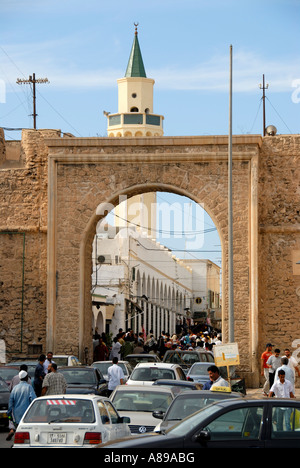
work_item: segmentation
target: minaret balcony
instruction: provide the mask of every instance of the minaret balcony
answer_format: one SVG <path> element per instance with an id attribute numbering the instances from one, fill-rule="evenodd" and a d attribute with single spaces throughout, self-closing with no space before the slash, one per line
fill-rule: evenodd
<path id="1" fill-rule="evenodd" d="M 150 125 L 162 127 L 163 116 L 155 114 L 143 113 L 134 113 L 130 113 L 114 114 L 109 114 L 108 119 L 108 127 L 120 126 L 129 125 Z"/>

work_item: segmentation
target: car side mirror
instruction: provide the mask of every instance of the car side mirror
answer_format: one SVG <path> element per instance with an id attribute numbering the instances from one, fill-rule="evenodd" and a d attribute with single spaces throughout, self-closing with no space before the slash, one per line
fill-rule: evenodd
<path id="1" fill-rule="evenodd" d="M 164 412 L 160 410 L 156 410 L 158 411 L 154 411 L 152 414 L 153 417 L 159 419 L 163 419 L 165 415 L 165 412 Z"/>
<path id="2" fill-rule="evenodd" d="M 201 443 L 201 444 L 205 444 L 206 442 L 210 440 L 210 435 L 209 431 L 205 430 L 201 430 L 195 437 L 195 441 Z"/>
<path id="3" fill-rule="evenodd" d="M 129 417 L 123 416 L 125 417 L 120 417 L 119 419 L 119 423 L 129 424 L 131 421 L 130 417 Z"/>

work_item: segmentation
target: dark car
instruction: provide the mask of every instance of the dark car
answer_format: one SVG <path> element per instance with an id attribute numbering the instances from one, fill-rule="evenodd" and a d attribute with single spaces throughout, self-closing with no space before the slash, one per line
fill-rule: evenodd
<path id="1" fill-rule="evenodd" d="M 186 350 L 177 349 L 173 350 L 167 350 L 163 358 L 163 362 L 170 363 L 175 363 L 181 366 L 185 373 L 187 373 L 189 369 L 194 363 L 199 362 L 208 362 L 214 365 L 214 358 L 213 354 L 209 351 L 205 351 L 204 349 L 196 350 L 190 351 L 192 350 Z"/>
<path id="2" fill-rule="evenodd" d="M 17 366 L 19 370 L 20 368 L 20 366 L 24 364 L 27 365 L 28 370 L 28 374 L 32 382 L 33 382 L 34 379 L 35 369 L 38 364 L 38 360 L 16 360 L 6 364 L 7 367 L 14 366 L 14 367 Z M 17 374 L 19 371 L 18 369 L 18 371 Z"/>
<path id="3" fill-rule="evenodd" d="M 188 390 L 201 390 L 203 386 L 204 385 L 195 382 L 183 380 L 175 380 L 159 379 L 155 381 L 154 380 L 153 385 L 160 385 L 164 386 L 171 387 L 172 391 L 177 394 L 183 391 Z"/>
<path id="4" fill-rule="evenodd" d="M 152 414 L 154 418 L 163 419 L 158 429 L 163 432 L 178 423 L 178 422 L 203 408 L 217 401 L 230 398 L 241 398 L 242 394 L 234 392 L 227 392 L 204 390 L 200 390 L 198 391 L 186 391 L 177 395 L 170 405 L 165 413 L 161 411 L 154 411 Z"/>
<path id="5" fill-rule="evenodd" d="M 0 366 L 0 379 L 3 379 L 6 383 L 9 386 L 13 378 L 18 374 L 20 370 L 19 366 L 13 365 L 6 365 L 4 366 Z"/>
<path id="6" fill-rule="evenodd" d="M 182 449 L 219 448 L 300 448 L 300 399 L 286 399 L 274 398 L 250 399 L 246 398 L 226 399 L 212 404 L 186 418 L 165 432 L 159 433 L 151 433 L 122 439 L 115 443 L 100 444 L 99 448 L 124 448 L 129 449 L 134 448 L 138 449 L 143 448 Z"/>
<path id="7" fill-rule="evenodd" d="M 68 366 L 64 367 L 60 367 L 58 370 L 65 378 L 67 383 L 67 387 L 66 394 L 94 394 L 98 395 L 107 396 L 107 392 L 108 388 L 107 383 L 102 374 L 97 368 L 89 366 Z"/>
<path id="8" fill-rule="evenodd" d="M 9 388 L 5 381 L 4 380 L 0 378 L 0 426 L 3 427 L 7 427 L 9 419 L 8 421 L 7 413 L 9 401 L 10 393 Z"/>

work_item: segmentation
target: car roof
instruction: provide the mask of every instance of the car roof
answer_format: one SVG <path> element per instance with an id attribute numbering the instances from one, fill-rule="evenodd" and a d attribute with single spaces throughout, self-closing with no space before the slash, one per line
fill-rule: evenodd
<path id="1" fill-rule="evenodd" d="M 185 380 L 180 380 L 162 379 L 157 379 L 154 383 L 153 381 L 153 385 L 158 385 L 156 386 L 163 385 L 179 385 L 191 387 L 198 385 L 200 385 L 196 382 Z"/>
<path id="2" fill-rule="evenodd" d="M 161 386 L 153 386 L 135 385 L 118 385 L 115 390 L 126 391 L 138 391 L 149 392 L 172 393 L 173 395 L 173 391 L 169 388 Z"/>
<path id="3" fill-rule="evenodd" d="M 129 356 L 130 358 L 141 357 L 153 357 L 157 359 L 158 357 L 157 355 L 153 354 L 140 353 L 138 354 L 130 354 L 126 355 L 127 359 Z"/>
<path id="4" fill-rule="evenodd" d="M 95 367 L 91 366 L 79 365 L 75 366 L 60 366 L 59 365 L 58 370 L 68 370 L 72 371 L 77 370 L 91 370 L 95 371 Z"/>
<path id="5" fill-rule="evenodd" d="M 223 396 L 233 396 L 237 398 L 241 398 L 242 396 L 243 395 L 236 392 L 227 392 L 217 391 L 205 390 L 191 391 L 187 390 L 183 392 L 178 394 L 179 395 L 175 398 L 185 398 L 187 397 L 192 398 L 209 397 L 213 398 L 216 395 L 220 394 Z"/>
<path id="6" fill-rule="evenodd" d="M 35 401 L 45 400 L 49 400 L 62 399 L 68 400 L 72 399 L 91 400 L 97 399 L 108 400 L 108 397 L 94 394 L 83 394 L 75 393 L 73 394 L 67 394 L 47 395 L 41 396 L 37 399 Z"/>
<path id="7" fill-rule="evenodd" d="M 135 369 L 143 367 L 153 367 L 162 368 L 166 369 L 167 367 L 169 369 L 181 367 L 177 364 L 173 363 L 155 362 L 150 362 L 148 363 L 138 363 L 135 368 Z"/>
<path id="8" fill-rule="evenodd" d="M 92 366 L 93 364 L 102 363 L 107 363 L 112 365 L 113 364 L 112 361 L 107 361 L 108 360 L 104 361 L 93 361 Z M 118 360 L 118 364 L 121 363 L 129 364 L 129 362 L 125 360 Z"/>
<path id="9" fill-rule="evenodd" d="M 177 349 L 167 350 L 165 354 L 169 353 L 189 353 L 187 354 L 194 353 L 205 353 L 209 352 L 204 349 L 203 348 L 190 350 L 186 350 L 175 348 Z"/>

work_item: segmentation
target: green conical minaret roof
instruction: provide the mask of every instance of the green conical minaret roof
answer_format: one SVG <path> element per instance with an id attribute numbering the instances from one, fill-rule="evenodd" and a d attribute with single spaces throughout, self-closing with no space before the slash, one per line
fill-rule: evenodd
<path id="1" fill-rule="evenodd" d="M 134 26 L 136 26 L 134 39 L 129 59 L 125 75 L 125 77 L 142 77 L 146 78 L 146 74 L 144 66 L 141 52 L 138 39 L 137 30 L 137 25 Z"/>

